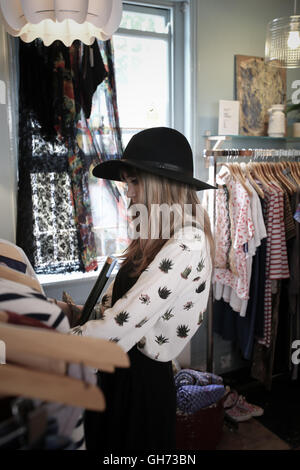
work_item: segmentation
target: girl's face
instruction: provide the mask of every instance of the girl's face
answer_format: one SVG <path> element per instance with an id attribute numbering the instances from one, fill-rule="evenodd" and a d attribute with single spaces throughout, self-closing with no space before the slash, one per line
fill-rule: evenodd
<path id="1" fill-rule="evenodd" d="M 122 175 L 122 178 L 125 182 L 127 186 L 126 195 L 127 197 L 131 199 L 131 204 L 136 204 L 141 202 L 141 184 L 137 176 L 133 175 L 129 175 L 125 170 Z"/>

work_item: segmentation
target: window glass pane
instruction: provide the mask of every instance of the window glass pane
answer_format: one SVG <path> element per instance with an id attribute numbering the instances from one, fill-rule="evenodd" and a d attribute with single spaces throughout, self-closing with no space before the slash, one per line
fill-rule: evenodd
<path id="1" fill-rule="evenodd" d="M 123 204 L 117 204 L 116 200 L 112 196 L 106 181 L 101 179 L 95 180 L 90 181 L 89 187 L 91 200 L 91 207 L 93 219 L 95 239 L 97 248 L 97 255 L 100 256 L 117 254 L 121 254 L 129 244 L 127 222 L 127 214 L 126 209 L 128 201 L 124 193 L 124 183 L 115 182 L 120 191 L 120 196 L 123 200 Z M 125 211 L 122 210 L 124 206 Z"/>
<path id="2" fill-rule="evenodd" d="M 121 35 L 114 35 L 115 68 L 119 115 L 124 147 L 127 144 L 131 136 L 139 130 L 144 128 L 169 125 L 169 112 L 170 108 L 169 97 L 169 75 L 168 40 L 152 38 L 145 38 Z"/>
<path id="3" fill-rule="evenodd" d="M 124 9 L 120 26 L 121 28 L 152 32 L 159 33 L 168 33 L 169 14 L 168 10 L 159 10 L 157 8 L 157 12 L 153 14 L 149 13 L 145 13 L 134 11 L 129 11 Z"/>
<path id="4" fill-rule="evenodd" d="M 170 36 L 156 38 L 156 33 L 168 33 L 167 29 L 170 13 L 168 9 L 158 9 L 150 7 L 125 6 L 130 9 L 123 11 L 123 21 L 120 27 L 128 29 L 126 33 L 121 33 L 113 35 L 114 63 L 118 110 L 124 148 L 133 134 L 145 128 L 159 126 L 169 126 L 171 113 L 170 96 Z M 94 229 L 98 256 L 122 253 L 129 243 L 127 221 L 128 216 L 126 208 L 129 203 L 124 193 L 124 184 L 117 182 L 111 183 L 105 180 L 91 178 L 89 182 Z M 107 109 L 106 97 L 101 84 L 93 95 L 93 110 L 90 117 L 89 125 L 93 131 L 93 138 L 97 140 L 101 128 L 101 141 L 99 145 L 104 143 L 107 155 L 114 155 L 114 150 L 110 151 L 109 142 L 111 137 Z M 120 201 L 111 195 L 118 189 L 120 196 Z M 134 30 L 144 31 L 143 35 L 135 34 Z"/>

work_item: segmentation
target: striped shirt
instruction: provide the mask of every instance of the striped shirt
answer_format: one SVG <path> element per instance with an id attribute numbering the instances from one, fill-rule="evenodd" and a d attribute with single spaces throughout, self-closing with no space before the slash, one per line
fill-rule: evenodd
<path id="1" fill-rule="evenodd" d="M 292 212 L 290 199 L 288 194 L 287 191 L 284 191 L 284 219 L 285 223 L 286 239 L 287 241 L 295 237 L 296 235 L 296 230 L 295 221 L 293 218 L 293 214 Z"/>
<path id="2" fill-rule="evenodd" d="M 263 188 L 266 204 L 266 225 L 267 233 L 266 256 L 266 278 L 265 287 L 264 310 L 264 338 L 258 340 L 259 343 L 269 348 L 271 341 L 272 309 L 272 280 L 276 280 L 289 278 L 289 270 L 287 254 L 286 237 L 284 218 L 284 192 L 275 186 L 270 184 L 270 190 Z"/>
<path id="3" fill-rule="evenodd" d="M 58 306 L 48 301 L 44 295 L 27 286 L 15 282 L 0 278 L 0 310 L 14 313 L 25 316 L 30 319 L 37 320 L 61 333 L 68 333 L 70 328 L 68 319 Z M 74 447 L 79 450 L 85 450 L 84 430 L 82 420 L 82 410 L 73 407 L 63 406 L 53 403 L 47 403 L 46 408 L 51 416 L 59 418 L 61 411 L 68 413 L 69 418 L 74 424 L 73 430 L 69 436 L 74 444 Z M 37 406 L 41 404 L 41 401 L 36 401 Z"/>
<path id="4" fill-rule="evenodd" d="M 22 258 L 23 262 L 23 266 L 24 267 L 20 266 L 21 262 L 15 262 L 17 261 L 10 258 L 3 259 L 0 252 L 0 263 L 5 264 L 9 267 L 16 270 L 24 273 L 34 279 L 38 281 L 38 279 L 32 266 L 28 258 L 23 250 L 18 246 L 6 240 L 2 239 L 0 239 L 0 243 L 1 243 L 12 246 L 13 247 L 17 250 Z M 41 290 L 44 295 L 44 291 L 41 285 Z"/>

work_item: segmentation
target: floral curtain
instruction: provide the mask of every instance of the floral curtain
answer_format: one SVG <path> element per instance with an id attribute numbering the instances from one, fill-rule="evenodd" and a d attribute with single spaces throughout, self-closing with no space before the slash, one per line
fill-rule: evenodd
<path id="1" fill-rule="evenodd" d="M 55 273 L 75 271 L 89 271 L 97 268 L 97 255 L 90 198 L 89 181 L 92 167 L 106 158 L 119 158 L 122 153 L 120 133 L 118 123 L 114 85 L 113 59 L 111 53 L 105 56 L 105 64 L 102 60 L 101 51 L 111 51 L 110 42 L 100 43 L 96 42 L 91 46 L 85 46 L 77 40 L 69 49 L 58 41 L 46 48 L 40 40 L 27 44 L 19 41 L 19 175 L 17 233 L 17 244 L 23 248 L 37 273 Z M 97 86 L 103 82 L 107 103 L 103 113 L 107 114 L 106 108 L 110 110 L 115 124 L 111 127 L 110 144 L 111 152 L 106 154 L 106 145 L 99 130 L 100 140 L 96 142 L 88 124 L 92 107 L 92 99 Z M 111 195 L 117 202 L 120 198 L 119 193 L 114 185 L 110 184 Z M 82 145 L 89 140 L 90 146 Z"/>

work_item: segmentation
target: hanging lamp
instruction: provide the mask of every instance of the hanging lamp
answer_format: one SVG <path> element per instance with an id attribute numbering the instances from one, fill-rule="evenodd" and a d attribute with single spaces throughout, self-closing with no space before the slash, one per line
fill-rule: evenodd
<path id="1" fill-rule="evenodd" d="M 283 68 L 296 68 L 300 67 L 300 15 L 296 15 L 297 4 L 297 0 L 294 0 L 294 15 L 291 16 L 274 19 L 268 23 L 265 50 L 265 62 L 271 66 Z"/>
<path id="2" fill-rule="evenodd" d="M 0 0 L 0 15 L 8 33 L 14 36 L 18 36 L 25 42 L 30 42 L 37 38 L 41 38 L 47 47 L 55 40 L 60 40 L 68 47 L 77 39 L 88 45 L 92 44 L 96 38 L 103 40 L 108 40 L 118 28 L 121 21 L 122 13 L 122 0 Z"/>

